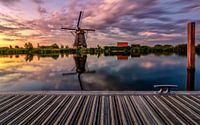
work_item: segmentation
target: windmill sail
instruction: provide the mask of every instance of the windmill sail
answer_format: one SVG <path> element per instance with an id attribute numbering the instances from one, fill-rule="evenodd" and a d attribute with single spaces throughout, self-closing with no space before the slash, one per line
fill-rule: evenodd
<path id="1" fill-rule="evenodd" d="M 62 28 L 60 29 L 71 30 L 77 30 L 74 28 Z"/>
<path id="2" fill-rule="evenodd" d="M 77 29 L 80 29 L 80 25 L 82 14 L 83 12 L 81 10 L 80 12 L 77 24 Z"/>

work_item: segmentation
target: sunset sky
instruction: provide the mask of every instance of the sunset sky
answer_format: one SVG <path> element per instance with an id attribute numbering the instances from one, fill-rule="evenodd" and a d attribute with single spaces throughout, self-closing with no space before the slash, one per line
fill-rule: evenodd
<path id="1" fill-rule="evenodd" d="M 38 42 L 41 45 L 49 45 L 54 43 L 72 46 L 74 40 L 73 35 L 68 31 L 66 31 L 59 29 L 63 26 L 73 28 L 76 26 L 79 11 L 84 11 L 81 27 L 86 28 L 92 28 L 96 29 L 96 32 L 89 33 L 87 38 L 89 47 L 94 47 L 98 45 L 104 46 L 105 45 L 116 45 L 116 42 L 121 41 L 126 41 L 132 44 L 136 43 L 145 45 L 166 44 L 172 44 L 174 45 L 182 43 L 186 43 L 186 25 L 188 21 L 197 21 L 197 44 L 200 43 L 200 0 L 0 0 L 0 46 L 18 45 L 23 46 L 25 42 L 31 42 L 36 46 Z"/>

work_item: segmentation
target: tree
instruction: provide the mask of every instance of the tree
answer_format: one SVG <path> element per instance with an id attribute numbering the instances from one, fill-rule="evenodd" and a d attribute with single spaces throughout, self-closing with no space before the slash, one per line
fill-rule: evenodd
<path id="1" fill-rule="evenodd" d="M 18 44 L 17 46 L 16 44 L 15 48 L 19 48 Z"/>
<path id="2" fill-rule="evenodd" d="M 12 49 L 12 46 L 10 44 L 9 48 Z"/>
<path id="3" fill-rule="evenodd" d="M 50 46 L 53 48 L 59 48 L 59 46 L 55 43 Z"/>
<path id="4" fill-rule="evenodd" d="M 67 45 L 64 47 L 67 49 L 70 47 Z"/>
<path id="5" fill-rule="evenodd" d="M 25 43 L 24 46 L 26 49 L 33 49 L 33 47 L 32 43 L 28 42 L 29 43 Z"/>
<path id="6" fill-rule="evenodd" d="M 37 48 L 40 48 L 40 44 L 38 42 L 37 44 Z"/>
<path id="7" fill-rule="evenodd" d="M 33 48 L 32 42 L 31 44 L 29 41 L 28 46 L 28 48 L 31 49 Z"/>
<path id="8" fill-rule="evenodd" d="M 97 48 L 100 49 L 101 49 L 101 46 L 97 45 Z"/>
<path id="9" fill-rule="evenodd" d="M 28 48 L 28 44 L 26 42 L 24 45 L 24 48 L 28 49 L 26 48 Z"/>
<path id="10" fill-rule="evenodd" d="M 61 45 L 61 48 L 64 48 L 64 45 Z"/>

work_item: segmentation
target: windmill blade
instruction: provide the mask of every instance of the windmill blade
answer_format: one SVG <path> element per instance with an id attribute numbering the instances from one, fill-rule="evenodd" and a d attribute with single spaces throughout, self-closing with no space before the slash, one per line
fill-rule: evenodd
<path id="1" fill-rule="evenodd" d="M 81 30 L 88 31 L 94 31 L 95 33 L 95 29 L 83 29 Z"/>
<path id="2" fill-rule="evenodd" d="M 88 38 L 88 32 L 86 32 L 85 37 L 86 41 Z"/>
<path id="3" fill-rule="evenodd" d="M 82 13 L 84 12 L 80 11 L 79 18 L 78 19 L 77 28 L 80 29 L 80 23 L 82 15 Z"/>
<path id="4" fill-rule="evenodd" d="M 71 31 L 71 33 L 74 37 L 75 35 L 74 31 Z"/>
<path id="5" fill-rule="evenodd" d="M 63 27 L 60 29 L 69 30 L 76 30 L 78 29 L 72 28 L 63 28 Z"/>
<path id="6" fill-rule="evenodd" d="M 76 66 L 74 66 L 71 70 L 71 71 L 75 71 Z"/>
<path id="7" fill-rule="evenodd" d="M 90 71 L 84 72 L 84 74 L 92 74 L 97 72 L 94 70 Z"/>
<path id="8" fill-rule="evenodd" d="M 73 72 L 69 73 L 65 73 L 61 74 L 64 76 L 69 75 L 76 75 L 78 73 L 76 72 Z"/>

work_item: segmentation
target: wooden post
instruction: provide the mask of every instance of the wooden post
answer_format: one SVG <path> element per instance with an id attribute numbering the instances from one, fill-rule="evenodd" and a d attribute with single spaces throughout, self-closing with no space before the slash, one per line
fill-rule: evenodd
<path id="1" fill-rule="evenodd" d="M 187 46 L 187 90 L 190 91 L 191 91 L 195 89 L 194 85 L 195 87 L 195 22 L 189 22 L 188 25 L 188 29 L 187 33 L 188 31 Z"/>
<path id="2" fill-rule="evenodd" d="M 194 91 L 195 89 L 195 70 L 189 70 L 188 68 L 187 73 L 187 91 Z"/>
<path id="3" fill-rule="evenodd" d="M 188 36 L 187 40 L 188 38 L 187 47 L 187 69 L 192 70 L 196 69 L 195 68 L 195 22 L 189 22 L 188 25 Z"/>

